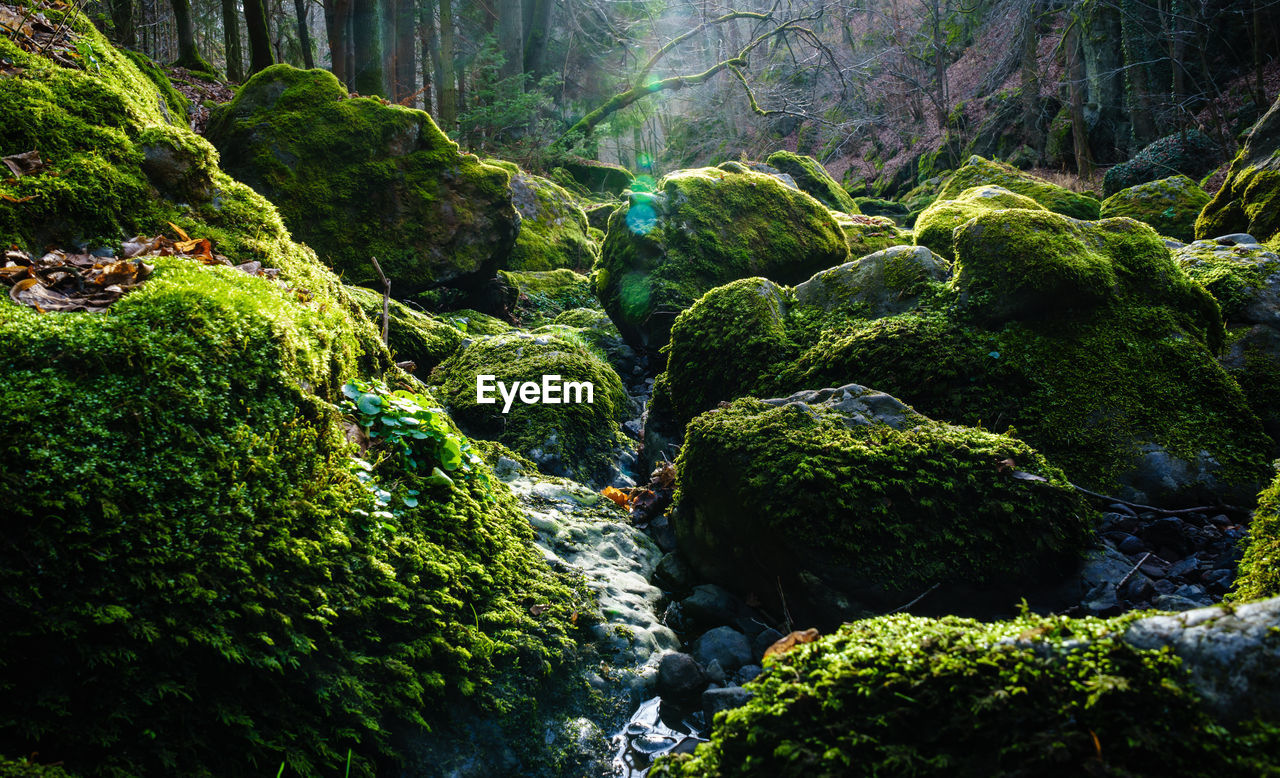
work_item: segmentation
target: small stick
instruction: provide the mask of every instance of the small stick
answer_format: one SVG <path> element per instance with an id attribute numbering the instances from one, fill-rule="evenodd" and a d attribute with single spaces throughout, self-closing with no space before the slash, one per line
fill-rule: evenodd
<path id="1" fill-rule="evenodd" d="M 1135 503 L 1118 498 L 1094 492 L 1073 483 L 1069 484 L 1078 491 L 1086 495 L 1097 499 L 1127 506 L 1136 510 L 1158 513 L 1162 515 L 1173 516 L 1196 513 L 1217 512 L 1234 512 L 1238 514 L 1244 514 L 1249 512 L 1231 505 L 1208 506 L 1180 509 L 1167 509 Z"/>
<path id="2" fill-rule="evenodd" d="M 939 587 L 942 582 L 938 582 L 911 601 L 889 612 L 889 614 L 899 613 L 900 612 L 905 611 L 916 604 Z"/>
<path id="3" fill-rule="evenodd" d="M 391 285 L 390 281 L 384 273 L 376 257 L 371 257 L 371 261 L 375 268 L 384 286 L 381 336 L 384 344 L 388 344 L 389 322 L 389 311 L 390 293 Z"/>
<path id="4" fill-rule="evenodd" d="M 1136 565 L 1117 583 L 1115 587 L 1117 591 L 1121 588 L 1140 567 L 1152 556 L 1152 552 L 1146 552 Z"/>

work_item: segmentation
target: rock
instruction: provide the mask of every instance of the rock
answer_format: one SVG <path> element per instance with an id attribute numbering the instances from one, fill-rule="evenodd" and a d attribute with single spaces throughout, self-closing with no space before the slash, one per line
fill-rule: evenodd
<path id="1" fill-rule="evenodd" d="M 1144 183 L 1118 191 L 1103 201 L 1100 211 L 1100 218 L 1128 217 L 1147 223 L 1163 236 L 1169 236 L 1184 242 L 1192 241 L 1195 236 L 1195 222 L 1204 206 L 1209 202 L 1210 196 L 1193 181 L 1185 176 L 1180 175 Z"/>
<path id="2" fill-rule="evenodd" d="M 618 195 L 630 186 L 634 179 L 630 171 L 620 166 L 604 162 L 578 157 L 560 157 L 555 160 L 557 166 L 564 169 L 575 181 L 590 192 Z"/>
<path id="3" fill-rule="evenodd" d="M 1141 539 L 1135 536 L 1128 535 L 1115 547 L 1122 553 L 1129 555 L 1139 554 L 1146 550 L 1145 545 Z"/>
<path id="4" fill-rule="evenodd" d="M 412 360 L 417 374 L 424 377 L 459 348 L 466 335 L 458 326 L 443 319 L 414 309 L 393 299 L 388 305 L 388 344 L 396 360 Z M 384 298 L 383 294 L 361 287 L 348 286 L 345 291 L 375 326 L 380 328 Z"/>
<path id="5" fill-rule="evenodd" d="M 1192 129 L 1162 137 L 1137 152 L 1131 160 L 1112 166 L 1104 176 L 1103 187 L 1105 195 L 1111 196 L 1125 189 L 1168 177 L 1172 173 L 1181 174 L 1197 181 L 1218 166 L 1222 159 L 1221 148 L 1218 143 L 1199 130 Z"/>
<path id="6" fill-rule="evenodd" d="M 827 312 L 843 308 L 856 308 L 873 317 L 886 316 L 904 312 L 914 307 L 920 294 L 929 288 L 929 282 L 943 283 L 951 276 L 950 263 L 923 246 L 895 246 L 818 273 L 795 287 L 794 294 L 797 305 L 820 309 Z"/>
<path id="7" fill-rule="evenodd" d="M 974 186 L 958 194 L 952 199 L 940 199 L 935 201 L 918 216 L 914 229 L 915 241 L 918 245 L 927 247 L 948 260 L 954 260 L 953 241 L 954 228 L 982 213 L 1012 208 L 1037 211 L 1048 210 L 1034 199 L 995 185 Z"/>
<path id="8" fill-rule="evenodd" d="M 217 154 L 211 145 L 203 138 L 180 132 L 171 127 L 154 127 L 143 132 L 137 142 L 143 154 L 142 169 L 154 185 L 163 192 L 181 201 L 206 202 L 212 199 L 215 191 L 211 171 L 218 166 Z"/>
<path id="9" fill-rule="evenodd" d="M 628 343 L 654 353 L 665 343 L 675 317 L 711 287 L 749 276 L 762 276 L 783 283 L 797 283 L 818 270 L 844 262 L 848 251 L 842 231 L 828 210 L 809 196 L 789 188 L 770 176 L 752 172 L 733 173 L 713 168 L 676 171 L 659 180 L 654 192 L 628 192 L 628 201 L 611 216 L 596 278 L 596 292 Z"/>
<path id="10" fill-rule="evenodd" d="M 1221 305 L 1223 314 L 1230 325 L 1249 325 L 1262 324 L 1280 328 L 1280 254 L 1257 245 L 1249 244 L 1239 245 L 1232 242 L 1223 243 L 1224 237 L 1214 240 L 1199 240 L 1175 251 L 1173 257 L 1187 274 L 1204 285 Z"/>
<path id="11" fill-rule="evenodd" d="M 756 664 L 751 664 L 745 666 L 739 670 L 739 681 L 744 684 L 749 682 L 760 676 L 763 671 L 762 667 Z"/>
<path id="12" fill-rule="evenodd" d="M 585 483 L 603 486 L 613 481 L 616 471 L 613 465 L 615 448 L 630 445 L 616 426 L 631 414 L 631 404 L 615 371 L 599 356 L 577 340 L 550 334 L 535 337 L 519 331 L 479 338 L 461 348 L 432 372 L 429 379 L 464 430 L 475 436 L 499 441 L 534 460 L 545 474 L 570 476 Z M 550 374 L 560 376 L 561 384 L 555 384 L 560 399 L 572 402 L 527 404 L 516 398 L 507 409 L 496 383 L 534 382 L 541 388 Z M 487 404 L 478 402 L 477 382 L 481 374 L 494 376 Z M 576 394 L 562 382 L 591 384 L 590 403 L 585 389 Z"/>
<path id="13" fill-rule="evenodd" d="M 509 289 L 505 307 L 522 326 L 532 329 L 554 321 L 565 312 L 597 304 L 589 277 L 566 268 L 556 270 L 518 271 L 499 271 L 499 277 Z M 596 310 L 594 315 L 603 316 L 602 312 Z"/>
<path id="14" fill-rule="evenodd" d="M 1175 517 L 1165 517 L 1150 523 L 1143 529 L 1143 536 L 1147 544 L 1154 549 L 1167 549 L 1179 554 L 1185 553 L 1190 547 L 1185 536 L 1182 521 Z M 1169 575 L 1178 575 L 1170 571 Z"/>
<path id="15" fill-rule="evenodd" d="M 937 194 L 939 200 L 954 200 L 964 192 L 974 187 L 995 186 L 1030 198 L 1049 210 L 1073 218 L 1091 220 L 1098 218 L 1100 203 L 1094 198 L 1076 193 L 1000 162 L 988 160 L 978 156 L 972 156 L 946 180 Z"/>
<path id="16" fill-rule="evenodd" d="M 717 660 L 713 659 L 708 662 L 698 659 L 703 664 L 705 673 L 709 681 L 713 686 L 724 684 L 727 676 L 725 670 Z"/>
<path id="17" fill-rule="evenodd" d="M 588 219 L 577 198 L 551 180 L 524 172 L 511 163 L 502 163 L 509 169 L 512 200 L 521 217 L 519 233 L 508 257 L 500 262 L 500 266 L 516 271 L 546 271 L 564 268 L 588 272 L 598 255 L 598 247 L 588 233 Z"/>
<path id="18" fill-rule="evenodd" d="M 752 642 L 752 647 L 753 657 L 759 659 L 763 657 L 767 649 L 778 641 L 785 637 L 780 631 L 772 628 L 766 628 L 755 637 Z"/>
<path id="19" fill-rule="evenodd" d="M 585 212 L 588 219 L 588 223 L 591 228 L 597 229 L 603 232 L 607 230 L 609 218 L 619 205 L 618 201 L 592 204 L 585 206 Z"/>
<path id="20" fill-rule="evenodd" d="M 234 100 L 214 111 L 206 135 L 220 151 L 222 167 L 276 203 L 289 230 L 300 240 L 323 249 L 326 260 L 351 283 L 376 288 L 380 281 L 368 258 L 377 257 L 399 296 L 406 296 L 443 283 L 460 284 L 490 277 L 516 240 L 520 217 L 513 204 L 508 172 L 464 154 L 438 129 L 428 113 L 386 105 L 374 98 L 348 98 L 346 89 L 328 72 L 277 65 L 259 72 L 238 90 Z"/>
<path id="21" fill-rule="evenodd" d="M 1280 556 L 1280 475 L 1261 494 L 1249 528 L 1249 536 L 1239 568 L 1239 572 L 1232 598 L 1240 601 L 1280 595 L 1280 564 L 1276 564 Z"/>
<path id="22" fill-rule="evenodd" d="M 796 579 L 807 590 L 823 587 L 845 598 L 846 607 L 807 614 L 789 598 L 788 604 L 797 619 L 821 622 L 895 608 L 937 583 L 959 582 L 989 586 L 995 597 L 1023 595 L 1018 586 L 1067 574 L 1092 531 L 1089 511 L 1057 471 L 1028 446 L 1011 438 L 930 421 L 891 397 L 853 384 L 841 388 L 765 402 L 745 398 L 691 421 L 677 464 L 680 481 L 676 528 L 681 550 L 700 576 L 738 590 L 770 593 Z M 1018 462 L 1018 475 L 990 466 L 1006 458 Z M 913 485 L 923 482 L 933 485 L 926 494 Z M 912 473 L 906 482 L 894 473 Z"/>
<path id="23" fill-rule="evenodd" d="M 1134 575 L 1126 584 L 1121 594 L 1129 603 L 1139 603 L 1147 601 L 1156 596 L 1157 592 L 1150 579 L 1141 575 Z"/>
<path id="24" fill-rule="evenodd" d="M 651 520 L 647 528 L 649 534 L 663 551 L 668 553 L 675 552 L 678 547 L 678 541 L 673 527 L 668 516 L 664 513 Z"/>
<path id="25" fill-rule="evenodd" d="M 1105 617 L 1117 615 L 1122 611 L 1114 585 L 1108 583 L 1100 585 L 1088 593 L 1083 604 L 1084 609 L 1091 615 L 1099 617 Z"/>
<path id="26" fill-rule="evenodd" d="M 809 194 L 831 210 L 851 214 L 860 214 L 861 212 L 851 196 L 835 181 L 821 164 L 812 157 L 786 151 L 779 151 L 772 154 L 765 160 L 768 165 L 791 177 L 799 189 Z"/>
<path id="27" fill-rule="evenodd" d="M 687 654 L 674 652 L 663 655 L 659 663 L 656 690 L 659 696 L 674 703 L 686 705 L 697 699 L 708 683 L 708 679 L 693 657 Z"/>
<path id="28" fill-rule="evenodd" d="M 682 557 L 676 552 L 670 552 L 663 555 L 654 572 L 653 582 L 667 591 L 682 591 L 691 587 L 694 579 L 694 573 Z"/>
<path id="29" fill-rule="evenodd" d="M 681 601 L 683 612 L 693 630 L 706 630 L 721 626 L 735 624 L 749 617 L 750 610 L 741 599 L 723 587 L 715 584 L 702 584 L 694 587 L 692 594 Z"/>
<path id="30" fill-rule="evenodd" d="M 913 234 L 908 230 L 899 229 L 890 218 L 877 216 L 850 215 L 840 212 L 831 212 L 844 236 L 850 258 L 864 257 L 895 246 L 910 245 Z M 911 279 L 907 278 L 903 282 L 907 282 Z"/>
<path id="31" fill-rule="evenodd" d="M 705 666 L 715 662 L 727 672 L 732 672 L 753 661 L 751 646 L 747 638 L 741 633 L 731 627 L 726 626 L 714 628 L 705 633 L 694 643 L 693 656 Z"/>
<path id="32" fill-rule="evenodd" d="M 1160 594 L 1152 598 L 1151 603 L 1151 607 L 1157 610 L 1174 611 L 1187 611 L 1204 606 L 1201 602 L 1181 596 L 1175 593 L 1170 594 Z"/>
<path id="33" fill-rule="evenodd" d="M 738 708 L 746 704 L 754 695 L 749 691 L 739 686 L 735 686 L 719 689 L 709 689 L 702 694 L 702 701 L 703 711 L 707 722 L 713 722 L 716 715 L 721 712 Z"/>
<path id="34" fill-rule="evenodd" d="M 1209 589 L 1217 594 L 1223 594 L 1230 588 L 1235 578 L 1235 574 L 1232 570 L 1226 569 L 1216 569 L 1205 573 L 1202 577 L 1203 582 Z"/>
<path id="35" fill-rule="evenodd" d="M 1274 247 L 1280 236 L 1280 210 L 1277 206 L 1276 196 L 1280 189 L 1280 143 L 1280 99 L 1278 99 L 1251 131 L 1240 152 L 1232 162 L 1226 180 L 1202 213 L 1196 224 L 1196 237 L 1202 238 L 1233 233 L 1248 233 L 1247 237 L 1257 236 Z"/>

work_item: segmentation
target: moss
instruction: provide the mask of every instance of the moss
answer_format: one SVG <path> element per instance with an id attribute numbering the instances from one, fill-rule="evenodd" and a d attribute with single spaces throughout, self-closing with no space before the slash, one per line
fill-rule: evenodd
<path id="1" fill-rule="evenodd" d="M 1226 180 L 1204 209 L 1196 224 L 1196 237 L 1201 239 L 1242 232 L 1251 234 L 1264 243 L 1280 243 L 1280 134 L 1280 98 L 1251 132 L 1244 146 L 1231 164 Z"/>
<path id="2" fill-rule="evenodd" d="M 149 79 L 158 95 L 157 108 L 163 100 L 162 114 L 166 108 L 170 115 L 166 118 L 171 119 L 174 124 L 185 127 L 190 114 L 191 105 L 189 100 L 175 88 L 169 78 L 159 66 L 145 54 L 127 49 L 115 49 L 116 53 L 128 58 L 141 73 Z M 97 47 L 95 47 L 95 56 L 97 56 Z"/>
<path id="3" fill-rule="evenodd" d="M 347 98 L 346 90 L 331 73 L 321 70 L 302 71 L 281 64 L 259 72 L 238 90 L 234 101 L 216 110 L 206 134 L 220 150 L 224 168 L 275 202 L 294 236 L 311 245 L 350 283 L 378 288 L 377 275 L 368 258 L 376 256 L 401 296 L 410 296 L 430 286 L 487 276 L 510 251 L 516 237 L 517 215 L 512 204 L 508 172 L 461 153 L 425 112 L 385 104 L 374 98 Z"/>
<path id="4" fill-rule="evenodd" d="M 441 318 L 464 333 L 469 336 L 485 336 L 496 335 L 508 332 L 513 329 L 512 325 L 493 316 L 469 309 L 461 309 L 440 314 Z"/>
<path id="5" fill-rule="evenodd" d="M 580 341 L 557 335 L 513 332 L 484 338 L 467 345 L 433 372 L 430 383 L 439 387 L 440 396 L 464 430 L 479 438 L 495 439 L 538 461 L 542 469 L 552 475 L 565 475 L 587 483 L 609 483 L 613 451 L 619 443 L 618 424 L 628 416 L 630 402 L 615 371 Z M 491 374 L 509 386 L 516 382 L 543 382 L 543 375 L 559 375 L 563 381 L 593 383 L 593 401 L 554 404 L 514 402 L 505 415 L 501 398 L 494 404 L 477 403 L 477 375 Z"/>
<path id="6" fill-rule="evenodd" d="M 779 151 L 772 154 L 766 159 L 766 163 L 783 173 L 790 175 L 798 187 L 832 210 L 849 214 L 861 214 L 858 206 L 851 196 L 836 182 L 819 162 L 812 157 L 787 151 Z"/>
<path id="7" fill-rule="evenodd" d="M 1231 323 L 1264 322 L 1265 310 L 1270 307 L 1267 299 L 1260 299 L 1270 277 L 1280 271 L 1280 256 L 1248 246 L 1223 246 L 1211 241 L 1196 241 L 1176 251 L 1174 255 L 1180 267 L 1193 279 L 1205 287 L 1218 301 L 1224 317 Z M 1260 303 L 1263 310 L 1249 310 Z"/>
<path id="8" fill-rule="evenodd" d="M 1127 217 L 1147 223 L 1159 233 L 1186 242 L 1193 240 L 1195 221 L 1211 197 L 1189 178 L 1180 175 L 1145 183 L 1120 191 L 1103 201 L 1100 212 L 1100 218 Z"/>
<path id="9" fill-rule="evenodd" d="M 0 778 L 74 778 L 74 774 L 66 771 L 61 765 L 52 765 L 40 764 L 26 758 L 11 760 L 0 757 Z"/>
<path id="10" fill-rule="evenodd" d="M 966 190 L 976 186 L 994 185 L 1031 198 L 1051 211 L 1079 219 L 1090 220 L 1098 218 L 1100 204 L 1094 198 L 1078 194 L 1000 162 L 973 156 L 943 184 L 938 192 L 938 199 L 954 199 Z"/>
<path id="11" fill-rule="evenodd" d="M 521 216 L 520 229 L 510 255 L 502 264 L 510 270 L 542 271 L 566 268 L 581 270 L 589 269 L 598 255 L 598 247 L 589 234 L 587 216 L 575 197 L 559 185 L 547 179 L 518 171 L 510 178 L 513 201 Z"/>
<path id="12" fill-rule="evenodd" d="M 1236 601 L 1246 601 L 1280 595 L 1280 475 L 1259 495 L 1259 502 L 1250 524 L 1248 537 L 1235 584 L 1229 598 Z"/>
<path id="13" fill-rule="evenodd" d="M 754 172 L 732 173 L 710 168 L 674 172 L 661 180 L 655 193 L 631 192 L 628 203 L 613 212 L 595 278 L 598 296 L 629 342 L 654 351 L 665 343 L 674 317 L 709 289 L 738 278 L 760 276 L 784 283 L 797 283 L 815 271 L 841 263 L 849 253 L 841 230 L 827 209 L 807 195 L 789 188 L 772 177 Z"/>
<path id="14" fill-rule="evenodd" d="M 1032 199 L 997 186 L 981 186 L 965 190 L 954 199 L 935 201 L 920 213 L 915 222 L 914 229 L 915 242 L 948 259 L 954 259 L 952 240 L 954 229 L 970 219 L 989 211 L 1013 208 L 1037 211 L 1048 210 Z"/>
<path id="15" fill-rule="evenodd" d="M 437 317 L 415 310 L 400 302 L 391 299 L 388 308 L 388 345 L 395 360 L 412 360 L 420 374 L 425 375 L 457 350 L 465 336 L 460 328 Z M 361 287 L 347 287 L 346 291 L 373 325 L 380 328 L 383 308 L 383 295 Z"/>
<path id="16" fill-rule="evenodd" d="M 456 712 L 471 705 L 494 717 L 527 711 L 576 646 L 571 603 L 582 594 L 549 570 L 531 544 L 532 532 L 508 494 L 475 478 L 446 491 L 387 461 L 374 472 L 389 489 L 418 488 L 419 506 L 401 506 L 390 519 L 373 515 L 372 498 L 353 473 L 339 403 L 343 382 L 394 370 L 375 330 L 313 253 L 291 240 L 272 204 L 209 165 L 211 154 L 192 156 L 213 187 L 208 201 L 180 203 L 148 181 L 139 140 L 163 136 L 179 148 L 208 151 L 199 139 L 169 127 L 145 76 L 75 15 L 72 28 L 93 40 L 103 73 L 63 69 L 0 41 L 3 54 L 26 70 L 0 82 L 7 120 L 0 129 L 5 154 L 38 146 L 61 175 L 36 174 L 9 186 L 42 189 L 36 200 L 3 208 L 5 238 L 38 249 L 91 237 L 116 247 L 121 234 L 157 234 L 170 219 L 237 263 L 255 260 L 280 271 L 276 281 L 178 258 L 157 258 L 149 280 L 101 314 L 44 314 L 0 299 L 0 513 L 7 542 L 0 550 L 0 656 L 0 752 L 38 755 L 86 775 L 242 775 L 286 765 L 301 775 L 332 771 L 351 754 L 353 776 L 396 771 L 396 743 L 429 727 L 447 731 Z M 65 212 L 49 203 L 68 181 L 93 188 L 68 192 Z M 527 608 L 537 602 L 553 606 L 535 618 Z"/>
<path id="17" fill-rule="evenodd" d="M 1220 146 L 1208 136 L 1198 130 L 1193 129 L 1163 137 L 1154 141 L 1139 151 L 1131 160 L 1112 166 L 1103 178 L 1103 192 L 1110 196 L 1124 189 L 1164 178 L 1174 174 L 1181 174 L 1196 179 L 1214 169 L 1222 159 Z"/>
<path id="18" fill-rule="evenodd" d="M 566 172 L 577 182 L 591 192 L 619 195 L 630 186 L 634 179 L 630 171 L 620 166 L 589 159 L 571 157 L 556 159 L 556 166 Z"/>
<path id="19" fill-rule="evenodd" d="M 1226 345 L 1220 361 L 1226 371 L 1241 388 L 1251 409 L 1258 417 L 1273 441 L 1280 441 L 1280 334 L 1280 330 L 1268 325 L 1242 325 L 1229 328 Z"/>
<path id="20" fill-rule="evenodd" d="M 856 423 L 824 405 L 790 402 L 779 407 L 744 398 L 697 417 L 687 426 L 685 443 L 678 458 L 677 534 L 682 552 L 701 574 L 747 591 L 774 592 L 777 575 L 791 582 L 805 569 L 859 602 L 852 606 L 879 610 L 900 604 L 902 596 L 942 581 L 1005 585 L 1041 581 L 1071 566 L 1086 544 L 1092 513 L 1056 470 L 1025 443 L 993 433 L 932 422 L 913 413 L 896 429 L 876 420 Z M 1019 468 L 1046 478 L 1043 482 L 1016 480 L 998 464 L 1012 458 Z"/>
<path id="21" fill-rule="evenodd" d="M 534 271 L 522 272 L 500 271 L 500 276 L 517 291 L 516 314 L 526 326 L 537 326 L 555 318 L 564 311 L 598 304 L 589 278 L 567 269 L 549 271 Z"/>
<path id="22" fill-rule="evenodd" d="M 860 214 L 889 216 L 901 218 L 906 216 L 910 209 L 905 203 L 870 197 L 853 197 L 854 201 L 858 205 Z"/>
<path id="23" fill-rule="evenodd" d="M 756 695 L 746 706 L 718 717 L 709 743 L 690 755 L 663 759 L 650 774 L 658 778 L 706 776 L 940 776 L 979 777 L 1111 775 L 1156 776 L 1274 775 L 1269 755 L 1278 744 L 1275 727 L 1249 723 L 1224 726 L 1203 710 L 1181 661 L 1170 652 L 1137 649 L 1122 639 L 1132 615 L 1110 621 L 1027 615 L 993 624 L 951 617 L 935 620 L 898 614 L 847 624 L 836 633 L 782 655 L 750 688 Z"/>
<path id="24" fill-rule="evenodd" d="M 895 226 L 892 220 L 883 216 L 872 217 L 839 213 L 832 213 L 844 234 L 849 251 L 849 256 L 855 258 L 865 256 L 893 246 L 909 244 L 911 237 L 910 233 Z"/>

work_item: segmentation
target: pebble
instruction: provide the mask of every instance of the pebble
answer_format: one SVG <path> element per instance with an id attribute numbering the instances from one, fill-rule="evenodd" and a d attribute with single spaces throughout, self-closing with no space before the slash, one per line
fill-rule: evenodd
<path id="1" fill-rule="evenodd" d="M 708 690 L 702 693 L 703 712 L 708 723 L 713 722 L 716 714 L 723 711 L 729 710 L 743 706 L 755 695 L 751 692 L 738 686 Z"/>

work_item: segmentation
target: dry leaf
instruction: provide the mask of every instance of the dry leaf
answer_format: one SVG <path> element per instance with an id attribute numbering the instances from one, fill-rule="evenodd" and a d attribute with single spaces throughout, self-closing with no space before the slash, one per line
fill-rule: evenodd
<path id="1" fill-rule="evenodd" d="M 169 225 L 176 233 L 182 241 L 191 241 L 190 237 L 182 228 L 171 222 L 167 222 Z"/>
<path id="2" fill-rule="evenodd" d="M 549 609 L 551 605 L 545 604 L 536 604 L 529 607 L 530 614 L 536 617 L 541 615 Z"/>
<path id="3" fill-rule="evenodd" d="M 820 634 L 815 627 L 801 631 L 793 631 L 768 647 L 764 654 L 764 658 L 781 655 L 793 649 L 797 646 L 817 640 Z"/>
<path id="4" fill-rule="evenodd" d="M 631 497 L 617 488 L 611 486 L 607 486 L 602 490 L 601 494 L 612 501 L 620 507 L 627 509 L 631 501 Z"/>
<path id="5" fill-rule="evenodd" d="M 19 198 L 6 194 L 0 194 L 0 198 L 7 202 L 16 203 L 23 203 L 35 199 L 36 195 L 31 195 Z"/>
<path id="6" fill-rule="evenodd" d="M 25 175 L 31 175 L 41 172 L 46 166 L 37 149 L 24 153 L 7 156 L 0 159 L 11 172 L 19 178 Z"/>

